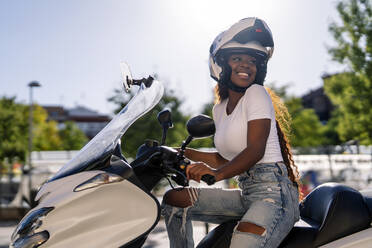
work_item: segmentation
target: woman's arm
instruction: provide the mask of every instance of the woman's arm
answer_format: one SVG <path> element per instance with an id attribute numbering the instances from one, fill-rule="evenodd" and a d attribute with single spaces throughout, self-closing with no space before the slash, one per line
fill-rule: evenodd
<path id="1" fill-rule="evenodd" d="M 229 161 L 225 159 L 217 152 L 209 152 L 201 151 L 190 148 L 186 148 L 186 150 L 184 154 L 187 158 L 193 161 L 199 161 L 203 162 L 207 164 L 211 167 L 217 169 Z"/>
<path id="2" fill-rule="evenodd" d="M 251 167 L 257 163 L 264 155 L 268 136 L 269 137 L 271 120 L 269 119 L 261 119 L 257 120 L 253 120 L 248 122 L 247 147 L 241 152 L 232 160 L 217 170 L 216 175 L 216 181 L 220 180 L 233 177 L 242 173 L 246 171 Z"/>
<path id="3" fill-rule="evenodd" d="M 188 179 L 192 179 L 199 182 L 202 175 L 207 174 L 214 175 L 217 181 L 233 177 L 242 173 L 247 170 L 258 162 L 264 155 L 267 139 L 269 135 L 270 129 L 271 119 L 259 119 L 257 120 L 253 120 L 248 122 L 247 147 L 236 156 L 235 158 L 216 169 L 214 169 L 203 163 L 197 163 L 189 165 L 186 172 Z"/>

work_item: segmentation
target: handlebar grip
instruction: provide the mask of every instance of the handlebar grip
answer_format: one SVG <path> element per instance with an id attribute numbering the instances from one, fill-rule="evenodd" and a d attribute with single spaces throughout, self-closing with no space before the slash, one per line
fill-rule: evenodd
<path id="1" fill-rule="evenodd" d="M 214 176 L 209 174 L 206 174 L 202 176 L 201 179 L 201 180 L 205 182 L 209 185 L 211 185 L 215 183 L 216 181 Z"/>

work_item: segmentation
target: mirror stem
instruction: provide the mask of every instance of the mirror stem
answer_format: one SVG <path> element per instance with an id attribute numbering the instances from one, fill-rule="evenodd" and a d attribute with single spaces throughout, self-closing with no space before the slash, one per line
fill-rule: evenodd
<path id="1" fill-rule="evenodd" d="M 188 144 L 193 140 L 193 137 L 192 136 L 188 136 L 186 140 L 182 142 L 182 145 L 180 151 L 180 155 L 183 156 L 184 154 L 185 149 Z"/>
<path id="2" fill-rule="evenodd" d="M 168 125 L 163 125 L 163 130 L 161 144 L 162 145 L 166 144 L 165 143 L 167 133 L 168 127 Z"/>
<path id="3" fill-rule="evenodd" d="M 146 87 L 150 87 L 154 79 L 152 76 L 147 77 L 149 78 L 143 78 L 138 80 L 134 79 L 132 79 L 131 84 L 135 85 L 139 85 L 138 86 L 142 84 L 143 83 L 144 83 Z M 128 79 L 127 80 L 128 82 Z"/>

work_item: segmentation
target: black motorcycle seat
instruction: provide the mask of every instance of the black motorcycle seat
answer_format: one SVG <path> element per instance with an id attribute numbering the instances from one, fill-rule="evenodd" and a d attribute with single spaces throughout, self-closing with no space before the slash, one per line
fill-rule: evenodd
<path id="1" fill-rule="evenodd" d="M 300 205 L 300 219 L 291 231 L 283 241 L 279 247 L 282 248 L 314 248 L 325 244 L 340 238 L 370 227 L 371 220 L 372 198 L 365 195 L 364 196 L 359 192 L 347 186 L 335 183 L 327 183 L 319 186 L 315 189 L 304 199 Z M 229 246 L 234 227 L 238 221 L 229 221 L 218 226 L 214 229 L 198 244 L 197 248 L 224 248 Z"/>
<path id="2" fill-rule="evenodd" d="M 369 191 L 361 191 L 361 193 L 363 196 L 369 209 L 369 211 L 371 214 L 372 216 L 372 190 L 367 190 Z"/>
<path id="3" fill-rule="evenodd" d="M 311 248 L 320 246 L 340 238 L 362 230 L 368 228 L 371 222 L 371 215 L 367 203 L 361 193 L 347 186 L 335 183 L 327 183 L 319 186 L 308 195 L 300 205 L 300 213 L 301 219 L 295 226 L 279 247 L 286 248 L 292 248 L 296 247 L 307 248 Z"/>

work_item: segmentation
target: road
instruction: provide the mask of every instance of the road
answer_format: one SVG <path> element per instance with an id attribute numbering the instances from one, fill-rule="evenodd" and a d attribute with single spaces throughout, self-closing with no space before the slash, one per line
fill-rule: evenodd
<path id="1" fill-rule="evenodd" d="M 10 237 L 15 227 L 16 223 L 16 222 L 9 221 L 7 222 L 0 222 L 0 248 L 8 248 L 10 239 Z"/>
<path id="2" fill-rule="evenodd" d="M 167 233 L 165 228 L 165 224 L 162 219 L 150 234 L 143 247 L 146 248 L 152 248 L 159 247 L 163 248 L 169 247 Z M 15 227 L 16 222 L 0 222 L 0 248 L 8 248 L 10 240 L 10 237 Z M 196 245 L 205 235 L 205 224 L 200 222 L 194 222 L 194 240 Z"/>

